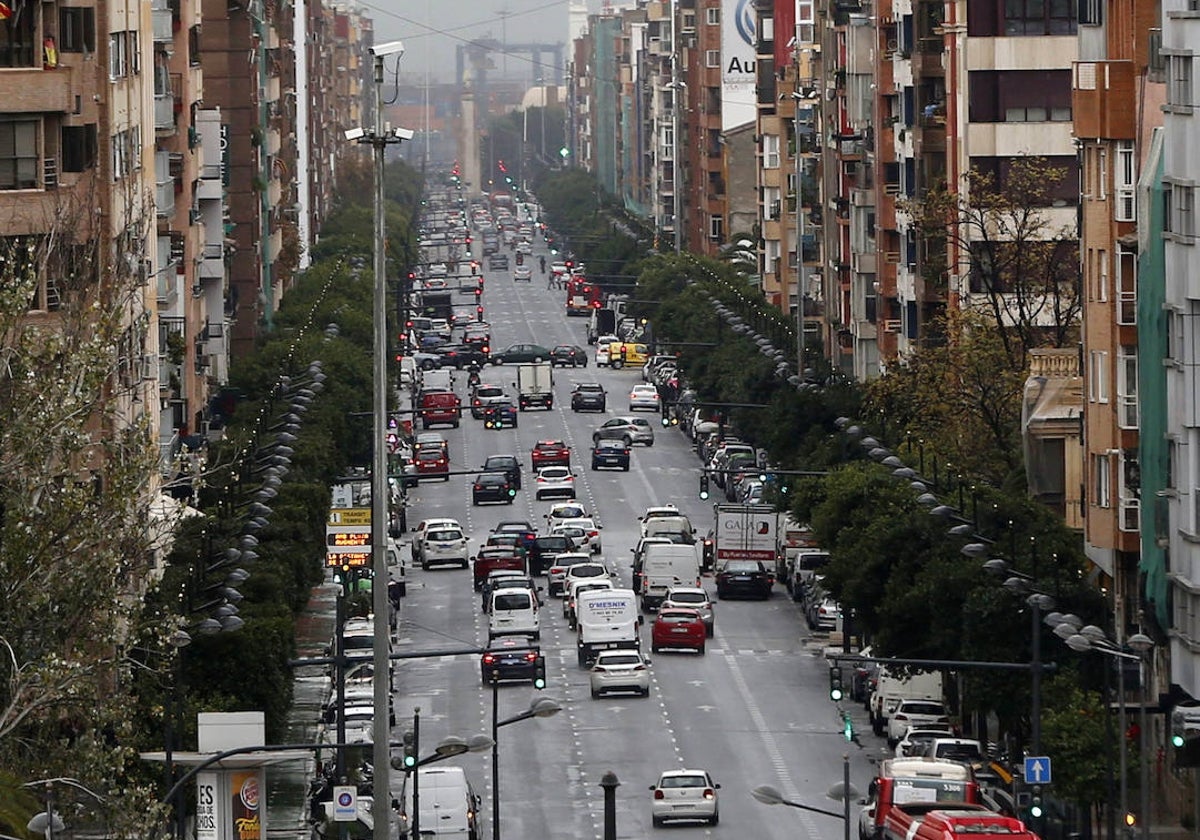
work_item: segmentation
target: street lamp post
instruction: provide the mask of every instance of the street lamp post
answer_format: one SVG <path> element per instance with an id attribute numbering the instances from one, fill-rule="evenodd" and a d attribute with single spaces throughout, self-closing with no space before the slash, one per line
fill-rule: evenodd
<path id="1" fill-rule="evenodd" d="M 502 727 L 533 718 L 543 718 L 550 717 L 561 711 L 562 707 L 559 701 L 548 697 L 541 697 L 534 700 L 526 711 L 502 720 L 498 719 L 498 681 L 493 678 L 491 682 L 493 692 L 491 745 L 492 753 L 492 840 L 500 840 L 500 804 L 498 730 Z"/>
<path id="2" fill-rule="evenodd" d="M 1078 652 L 1096 652 L 1124 661 L 1136 661 L 1144 669 L 1146 655 L 1154 648 L 1154 641 L 1143 633 L 1133 634 L 1126 639 L 1126 644 L 1133 652 L 1126 651 L 1110 640 L 1102 629 L 1094 625 L 1073 627 L 1071 622 L 1063 621 L 1055 631 L 1057 635 L 1064 636 L 1067 646 Z M 1139 766 L 1139 815 L 1142 840 L 1149 840 L 1149 771 L 1148 760 L 1149 744 L 1145 690 L 1141 691 L 1138 722 L 1140 759 Z M 1129 815 L 1126 748 L 1123 742 L 1120 747 L 1120 805 L 1123 819 Z M 1127 731 L 1124 667 L 1118 662 L 1119 723 L 1120 737 L 1124 738 Z M 1063 627 L 1074 629 L 1074 633 L 1068 635 Z"/>

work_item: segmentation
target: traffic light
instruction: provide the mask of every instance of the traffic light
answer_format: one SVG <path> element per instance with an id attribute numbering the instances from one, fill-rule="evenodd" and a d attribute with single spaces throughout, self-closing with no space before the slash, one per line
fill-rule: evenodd
<path id="1" fill-rule="evenodd" d="M 485 319 L 483 317 L 484 313 L 484 309 L 482 305 L 476 306 L 476 320 L 481 322 Z M 484 346 L 484 353 L 489 352 L 489 348 Z"/>
<path id="2" fill-rule="evenodd" d="M 483 291 L 482 287 L 478 287 L 474 290 L 474 294 L 478 302 L 481 297 Z"/>
<path id="3" fill-rule="evenodd" d="M 706 501 L 709 497 L 709 477 L 706 471 L 701 473 L 699 487 L 699 498 Z"/>
<path id="4" fill-rule="evenodd" d="M 1042 792 L 1042 787 L 1039 785 L 1034 785 L 1031 790 L 1030 807 L 1030 815 L 1035 818 L 1039 818 L 1043 815 Z"/>
<path id="5" fill-rule="evenodd" d="M 1137 816 L 1133 811 L 1129 811 L 1124 814 L 1124 823 L 1127 828 L 1134 829 L 1137 825 Z"/>
<path id="6" fill-rule="evenodd" d="M 1181 768 L 1200 766 L 1200 706 L 1176 706 L 1171 713 L 1171 736 L 1170 741 L 1173 749 L 1175 766 Z"/>
<path id="7" fill-rule="evenodd" d="M 403 765 L 405 770 L 410 770 L 416 767 L 418 761 L 415 746 L 415 740 L 413 732 L 410 730 L 404 732 L 402 740 L 403 744 Z"/>
<path id="8" fill-rule="evenodd" d="M 853 719 L 848 711 L 844 711 L 842 716 L 843 720 L 843 733 L 844 739 L 848 742 L 854 742 L 856 739 L 856 735 L 854 730 Z"/>
<path id="9" fill-rule="evenodd" d="M 843 697 L 842 677 L 841 668 L 836 664 L 832 664 L 829 669 L 829 695 L 831 700 L 835 702 L 841 701 Z"/>
<path id="10" fill-rule="evenodd" d="M 545 666 L 544 659 L 539 655 L 535 667 L 535 673 L 533 683 L 534 687 L 539 690 L 544 689 L 546 685 Z"/>

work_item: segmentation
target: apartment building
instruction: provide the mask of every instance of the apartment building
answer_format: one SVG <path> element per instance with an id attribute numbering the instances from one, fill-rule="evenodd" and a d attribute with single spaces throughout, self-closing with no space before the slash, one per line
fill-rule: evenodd
<path id="1" fill-rule="evenodd" d="M 680 43 L 679 57 L 681 85 L 679 164 L 681 168 L 680 188 L 680 227 L 683 247 L 690 252 L 718 256 L 729 232 L 726 196 L 727 177 L 724 154 L 725 140 L 722 131 L 721 86 L 721 0 L 694 0 L 694 8 L 681 4 L 679 23 Z"/>

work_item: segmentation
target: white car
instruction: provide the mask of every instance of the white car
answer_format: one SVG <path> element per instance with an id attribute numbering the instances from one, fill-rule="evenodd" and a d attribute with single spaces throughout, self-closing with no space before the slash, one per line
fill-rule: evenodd
<path id="1" fill-rule="evenodd" d="M 609 355 L 608 350 L 610 344 L 620 341 L 615 335 L 603 335 L 598 337 L 596 342 L 595 363 L 599 366 L 605 366 L 609 365 Z"/>
<path id="2" fill-rule="evenodd" d="M 589 563 L 591 559 L 591 554 L 580 552 L 568 552 L 561 554 L 555 555 L 547 572 L 547 592 L 549 596 L 566 595 L 565 581 L 570 567 L 583 563 Z"/>
<path id="3" fill-rule="evenodd" d="M 717 791 L 721 785 L 714 783 L 707 770 L 683 769 L 663 772 L 657 783 L 649 787 L 652 793 L 652 824 L 659 827 L 669 820 L 701 820 L 715 826 L 719 821 Z"/>
<path id="4" fill-rule="evenodd" d="M 470 552 L 466 535 L 460 528 L 441 526 L 427 529 L 424 535 L 421 559 L 421 569 L 427 571 L 433 565 L 458 565 L 462 568 L 468 568 Z"/>
<path id="5" fill-rule="evenodd" d="M 705 589 L 698 587 L 672 587 L 668 591 L 660 608 L 679 607 L 697 610 L 704 622 L 707 634 L 710 638 L 714 634 L 715 622 L 713 604 Z"/>
<path id="6" fill-rule="evenodd" d="M 589 673 L 591 694 L 592 698 L 598 698 L 603 694 L 614 691 L 632 691 L 648 698 L 650 691 L 649 663 L 637 649 L 616 649 L 600 651 Z"/>
<path id="7" fill-rule="evenodd" d="M 427 291 L 444 291 L 447 287 L 447 282 L 445 278 L 439 277 L 432 277 L 424 280 L 422 286 Z"/>
<path id="8" fill-rule="evenodd" d="M 929 726 L 913 726 L 909 725 L 902 739 L 895 746 L 895 756 L 899 758 L 918 757 L 923 755 L 935 739 L 951 737 L 953 733 L 949 725 L 933 727 Z"/>
<path id="9" fill-rule="evenodd" d="M 449 528 L 463 530 L 457 519 L 439 517 L 422 520 L 417 526 L 413 533 L 411 544 L 411 556 L 414 564 L 421 563 L 423 546 L 426 533 L 432 528 Z"/>
<path id="10" fill-rule="evenodd" d="M 660 411 L 660 398 L 655 386 L 646 384 L 634 385 L 629 394 L 629 411 L 642 409 L 656 411 Z"/>
<path id="11" fill-rule="evenodd" d="M 519 281 L 526 282 L 531 281 L 532 275 L 531 267 L 526 265 L 516 265 L 513 270 L 513 278 L 514 282 Z"/>
<path id="12" fill-rule="evenodd" d="M 596 554 L 600 553 L 602 549 L 602 540 L 600 532 L 602 526 L 596 524 L 594 518 L 583 516 L 563 519 L 557 524 L 561 526 L 571 526 L 579 528 L 585 532 L 582 540 L 576 540 L 581 547 L 586 547 L 591 553 Z"/>
<path id="13" fill-rule="evenodd" d="M 894 745 L 903 737 L 909 727 L 935 727 L 950 724 L 948 712 L 944 704 L 937 700 L 921 699 L 903 699 L 888 718 L 888 745 Z"/>
<path id="14" fill-rule="evenodd" d="M 560 466 L 548 466 L 539 468 L 535 482 L 535 498 L 539 500 L 554 496 L 575 499 L 575 477 L 572 470 L 568 467 Z"/>

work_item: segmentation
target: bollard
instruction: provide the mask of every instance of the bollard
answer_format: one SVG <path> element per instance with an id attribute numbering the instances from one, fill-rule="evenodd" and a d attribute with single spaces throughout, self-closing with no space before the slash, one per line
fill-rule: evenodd
<path id="1" fill-rule="evenodd" d="M 599 783 L 604 792 L 604 840 L 616 840 L 616 803 L 615 799 L 616 789 L 620 784 L 616 775 L 610 770 L 603 775 Z"/>

